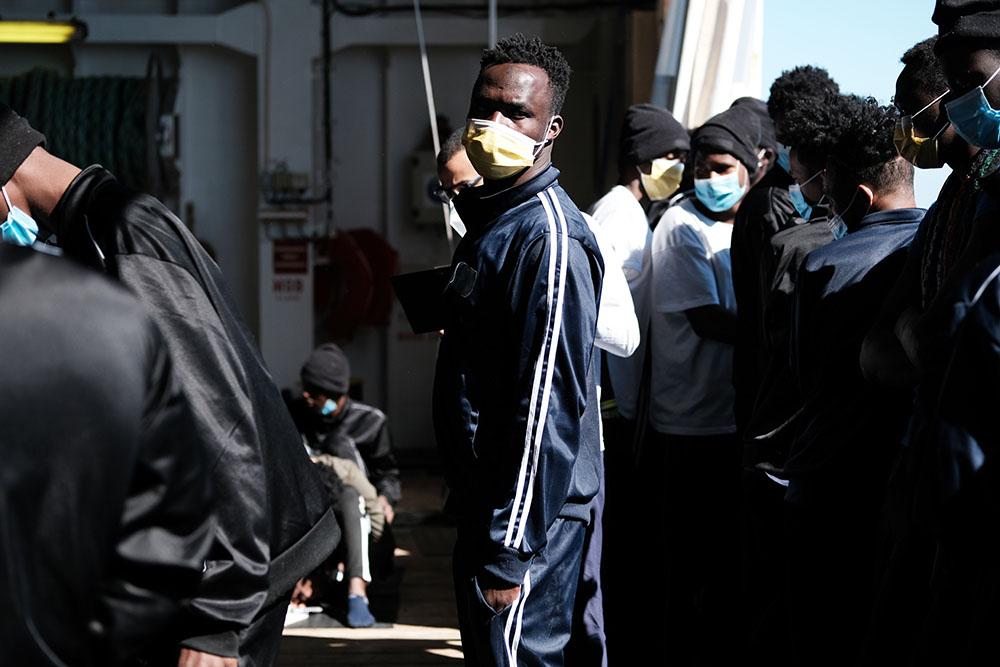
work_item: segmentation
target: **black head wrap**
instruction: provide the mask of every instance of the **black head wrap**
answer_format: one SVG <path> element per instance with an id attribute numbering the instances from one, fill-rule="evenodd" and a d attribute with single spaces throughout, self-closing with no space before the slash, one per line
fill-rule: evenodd
<path id="1" fill-rule="evenodd" d="M 651 104 L 644 103 L 631 106 L 626 112 L 621 135 L 619 163 L 620 169 L 640 165 L 675 151 L 690 151 L 690 140 L 687 132 L 679 122 L 664 108 Z"/>
<path id="2" fill-rule="evenodd" d="M 327 343 L 316 348 L 310 355 L 301 370 L 301 378 L 304 388 L 318 390 L 332 398 L 347 394 L 349 389 L 350 371 L 349 361 L 341 349 L 333 343 Z"/>
<path id="3" fill-rule="evenodd" d="M 754 174 L 758 167 L 761 138 L 760 124 L 755 113 L 742 106 L 729 109 L 711 118 L 696 130 L 693 139 L 693 147 L 695 151 L 703 153 L 727 153 L 735 157 L 746 166 L 750 174 Z"/>
<path id="4" fill-rule="evenodd" d="M 16 171 L 34 149 L 45 142 L 45 136 L 31 127 L 26 120 L 21 117 L 6 105 L 0 103 L 0 185 L 6 184 L 13 176 Z"/>
<path id="5" fill-rule="evenodd" d="M 751 111 L 755 114 L 760 125 L 761 137 L 759 147 L 773 150 L 777 150 L 778 146 L 778 142 L 776 136 L 774 123 L 768 111 L 767 103 L 762 100 L 752 97 L 741 97 L 733 102 L 732 108 L 742 108 Z"/>
<path id="6" fill-rule="evenodd" d="M 966 41 L 1000 41 L 1000 0 L 937 0 L 932 20 L 939 28 L 939 38 L 934 51 L 940 53 L 948 49 L 956 43 Z"/>

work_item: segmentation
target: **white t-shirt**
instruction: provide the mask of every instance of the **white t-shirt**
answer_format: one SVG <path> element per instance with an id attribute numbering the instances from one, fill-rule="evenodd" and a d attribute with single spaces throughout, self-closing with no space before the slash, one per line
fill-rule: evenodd
<path id="1" fill-rule="evenodd" d="M 610 242 L 614 250 L 613 256 L 626 277 L 634 306 L 640 334 L 640 340 L 634 352 L 626 358 L 608 355 L 607 362 L 610 383 L 613 388 L 619 412 L 626 418 L 634 419 L 636 415 L 636 406 L 645 355 L 645 343 L 649 320 L 650 287 L 652 271 L 650 254 L 652 235 L 643 208 L 628 189 L 620 185 L 614 187 L 592 207 L 590 213 L 603 234 Z M 605 252 L 606 268 L 612 261 Z"/>
<path id="2" fill-rule="evenodd" d="M 734 433 L 732 367 L 733 349 L 731 345 L 697 336 L 683 311 L 701 306 L 719 305 L 735 314 L 736 308 L 731 267 L 730 248 L 733 225 L 713 221 L 700 213 L 690 198 L 666 211 L 653 234 L 652 249 L 653 276 L 651 330 L 652 370 L 650 425 L 660 433 L 683 435 L 712 435 Z"/>

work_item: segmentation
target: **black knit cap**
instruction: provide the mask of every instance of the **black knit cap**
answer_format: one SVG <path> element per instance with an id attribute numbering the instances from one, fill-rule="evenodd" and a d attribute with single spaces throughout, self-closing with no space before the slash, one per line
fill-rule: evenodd
<path id="1" fill-rule="evenodd" d="M 325 393 L 328 397 L 338 397 L 348 393 L 350 376 L 350 364 L 346 356 L 338 346 L 332 343 L 327 343 L 316 348 L 310 355 L 301 370 L 301 380 L 306 391 L 315 390 Z"/>
<path id="2" fill-rule="evenodd" d="M 45 136 L 31 127 L 26 120 L 21 117 L 6 105 L 0 103 L 0 185 L 5 185 L 28 156 L 36 147 L 45 143 Z"/>
<path id="3" fill-rule="evenodd" d="M 932 20 L 939 28 L 939 38 L 935 47 L 935 52 L 940 54 L 958 43 L 967 42 L 1000 41 L 1000 0 L 937 0 Z"/>
<path id="4" fill-rule="evenodd" d="M 631 106 L 627 111 L 624 119 L 621 136 L 619 162 L 620 169 L 641 165 L 672 152 L 690 150 L 690 140 L 687 132 L 667 109 L 651 104 L 645 103 Z"/>
<path id="5" fill-rule="evenodd" d="M 757 171 L 759 159 L 758 155 L 761 144 L 761 127 L 756 114 L 744 106 L 737 106 L 729 109 L 711 118 L 695 131 L 692 144 L 695 151 L 703 153 L 727 153 L 735 157 L 746 166 L 751 175 Z"/>
<path id="6" fill-rule="evenodd" d="M 741 107 L 753 112 L 756 116 L 760 125 L 761 137 L 759 147 L 773 150 L 777 150 L 778 146 L 774 123 L 768 111 L 767 103 L 757 98 L 751 97 L 742 97 L 735 100 L 731 106 L 731 108 Z"/>

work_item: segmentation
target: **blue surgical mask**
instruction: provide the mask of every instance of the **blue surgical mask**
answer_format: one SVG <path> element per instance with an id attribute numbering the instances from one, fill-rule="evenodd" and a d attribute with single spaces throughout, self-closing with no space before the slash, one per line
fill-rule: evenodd
<path id="1" fill-rule="evenodd" d="M 849 231 L 847 225 L 839 214 L 833 217 L 827 224 L 835 240 L 839 240 L 845 237 Z"/>
<path id="2" fill-rule="evenodd" d="M 790 157 L 790 147 L 781 144 L 778 148 L 777 161 L 778 165 L 787 172 L 791 172 Z"/>
<path id="3" fill-rule="evenodd" d="M 328 416 L 334 413 L 337 409 L 337 402 L 332 399 L 328 398 L 321 409 L 321 414 L 324 416 Z"/>
<path id="4" fill-rule="evenodd" d="M 4 186 L 0 190 L 8 209 L 7 219 L 0 226 L 3 241 L 10 244 L 22 246 L 29 246 L 33 245 L 37 237 L 39 229 L 37 223 L 26 213 L 12 204 Z"/>
<path id="5" fill-rule="evenodd" d="M 801 191 L 801 187 L 807 184 L 823 173 L 824 169 L 809 178 L 802 184 L 794 183 L 788 188 L 790 198 L 792 203 L 796 210 L 803 219 L 809 220 L 813 211 L 813 207 L 807 201 Z"/>
<path id="6" fill-rule="evenodd" d="M 973 89 L 945 105 L 949 120 L 959 135 L 968 143 L 981 148 L 992 149 L 1000 148 L 1000 110 L 993 109 L 985 95 L 984 89 L 1000 72 L 999 68 L 984 84 Z"/>
<path id="7" fill-rule="evenodd" d="M 716 213 L 728 210 L 736 206 L 747 192 L 747 187 L 739 183 L 739 170 L 735 170 L 728 174 L 705 179 L 695 179 L 695 194 L 702 204 L 711 211 Z"/>

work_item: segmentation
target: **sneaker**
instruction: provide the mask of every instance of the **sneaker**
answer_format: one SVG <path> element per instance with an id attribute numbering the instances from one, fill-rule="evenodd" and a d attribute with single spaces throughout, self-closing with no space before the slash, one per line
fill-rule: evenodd
<path id="1" fill-rule="evenodd" d="M 355 595 L 348 596 L 347 609 L 347 625 L 352 628 L 362 628 L 374 626 L 376 620 L 369 610 L 368 600 L 366 597 Z"/>

